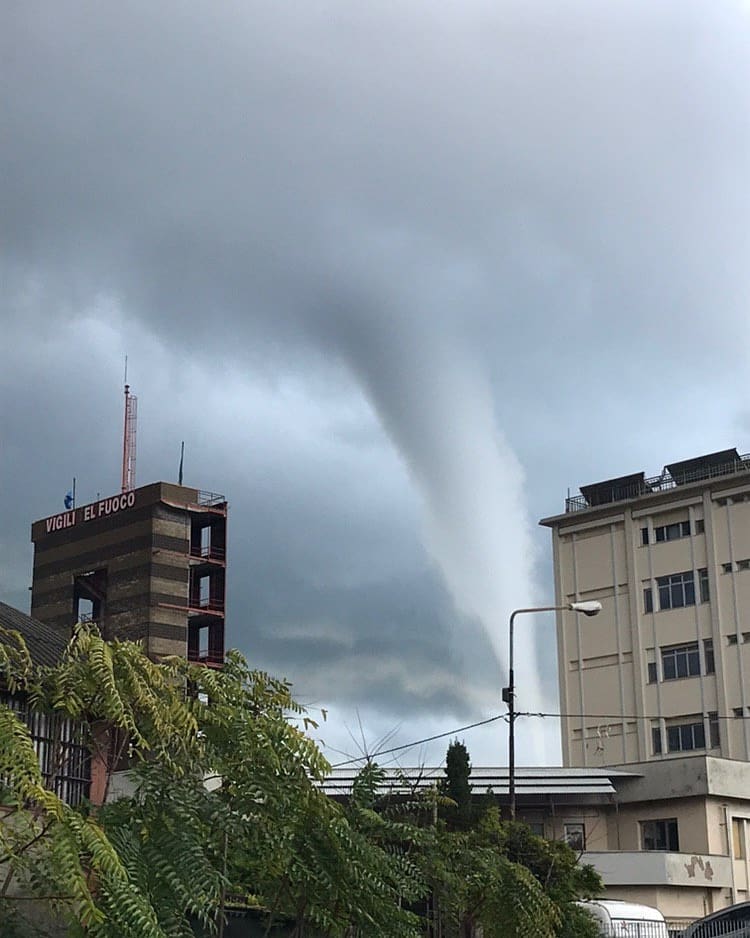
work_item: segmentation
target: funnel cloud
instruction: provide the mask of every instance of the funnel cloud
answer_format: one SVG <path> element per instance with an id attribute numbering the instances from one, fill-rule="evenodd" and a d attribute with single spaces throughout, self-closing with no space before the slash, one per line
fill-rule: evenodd
<path id="1" fill-rule="evenodd" d="M 224 492 L 230 500 L 228 640 L 259 666 L 290 678 L 303 701 L 332 713 L 321 733 L 332 757 L 386 737 L 401 744 L 502 713 L 509 611 L 553 600 L 549 545 L 534 522 L 561 509 L 566 488 L 730 446 L 746 447 L 750 183 L 750 18 L 746 4 L 635 0 L 625 5 L 508 2 L 309 4 L 141 2 L 106 8 L 86 0 L 30 1 L 0 10 L 3 148 L 0 154 L 0 307 L 5 355 L 0 373 L 0 476 L 5 494 L 0 532 L 0 599 L 28 609 L 30 520 L 58 512 L 75 475 L 80 503 L 118 491 L 123 356 L 139 403 L 138 482 L 177 477 L 180 440 L 186 440 L 185 483 Z M 557 708 L 553 617 L 519 620 L 517 674 L 520 710 Z M 518 723 L 519 762 L 560 759 L 555 721 L 529 716 Z M 505 724 L 498 722 L 465 735 L 475 765 L 505 759 Z M 404 761 L 440 759 L 447 745 L 440 742 L 405 753 Z"/>

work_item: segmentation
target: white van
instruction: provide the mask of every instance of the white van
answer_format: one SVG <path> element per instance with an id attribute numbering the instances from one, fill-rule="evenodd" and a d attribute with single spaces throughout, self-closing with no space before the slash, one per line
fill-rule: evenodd
<path id="1" fill-rule="evenodd" d="M 599 900 L 583 901 L 577 903 L 592 915 L 600 925 L 600 935 L 606 938 L 670 938 L 664 917 L 656 908 L 626 901 L 597 899 Z"/>

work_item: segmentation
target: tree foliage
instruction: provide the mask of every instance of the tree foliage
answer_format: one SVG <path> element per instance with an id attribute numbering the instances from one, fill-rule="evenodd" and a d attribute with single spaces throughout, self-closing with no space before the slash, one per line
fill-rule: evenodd
<path id="1" fill-rule="evenodd" d="M 455 804 L 445 812 L 450 823 L 454 826 L 465 829 L 471 825 L 473 815 L 470 780 L 471 768 L 469 753 L 464 743 L 456 739 L 451 742 L 446 752 L 445 780 L 443 786 L 444 792 Z"/>
<path id="2" fill-rule="evenodd" d="M 67 922 L 69 934 L 99 938 L 188 938 L 199 925 L 205 935 L 221 935 L 227 901 L 263 910 L 269 935 L 278 921 L 290 922 L 295 938 L 419 938 L 431 924 L 424 915 L 427 904 L 440 918 L 445 938 L 466 938 L 480 925 L 486 938 L 558 935 L 573 896 L 591 885 L 553 845 L 549 854 L 489 811 L 479 824 L 470 825 L 469 754 L 457 740 L 452 746 L 445 796 L 434 792 L 426 799 L 381 800 L 383 771 L 371 763 L 363 768 L 345 805 L 330 800 L 319 787 L 330 767 L 307 733 L 312 721 L 293 698 L 289 684 L 250 668 L 239 653 L 230 653 L 222 670 L 203 668 L 176 657 L 153 663 L 136 643 L 103 641 L 95 630 L 79 627 L 57 667 L 34 667 L 18 634 L 0 633 L 0 683 L 25 699 L 33 714 L 62 715 L 81 722 L 92 754 L 104 768 L 108 786 L 126 762 L 130 789 L 103 807 L 66 805 L 55 793 L 54 775 L 43 777 L 26 723 L 12 705 L 0 703 L 0 936 L 20 935 L 26 910 L 45 903 L 54 921 Z M 460 825 L 436 821 L 433 807 L 447 802 L 446 794 L 462 813 Z"/>

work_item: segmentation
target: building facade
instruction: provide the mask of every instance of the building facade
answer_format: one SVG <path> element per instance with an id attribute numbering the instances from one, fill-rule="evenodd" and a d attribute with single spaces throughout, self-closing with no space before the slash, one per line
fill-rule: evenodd
<path id="1" fill-rule="evenodd" d="M 552 531 L 556 602 L 561 605 L 574 601 L 599 599 L 604 609 L 595 619 L 564 611 L 557 618 L 558 659 L 564 765 L 597 766 L 658 762 L 700 753 L 731 760 L 750 760 L 750 583 L 750 457 L 728 450 L 665 466 L 660 475 L 650 479 L 639 473 L 581 487 L 579 496 L 567 499 L 564 513 L 541 521 Z"/>
<path id="2" fill-rule="evenodd" d="M 218 667 L 224 660 L 227 501 L 222 496 L 160 481 L 43 519 L 32 524 L 34 555 L 31 615 L 67 637 L 78 620 L 94 620 L 104 637 L 142 641 L 150 656 L 175 654 Z"/>

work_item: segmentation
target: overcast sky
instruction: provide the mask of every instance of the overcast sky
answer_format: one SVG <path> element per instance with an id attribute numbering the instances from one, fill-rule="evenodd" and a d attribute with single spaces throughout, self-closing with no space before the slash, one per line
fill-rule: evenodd
<path id="1" fill-rule="evenodd" d="M 57 512 L 74 475 L 80 504 L 119 490 L 123 356 L 139 406 L 137 482 L 176 478 L 181 439 L 186 441 L 186 484 L 225 493 L 230 503 L 229 640 L 256 665 L 290 678 L 303 702 L 331 710 L 321 734 L 333 762 L 389 736 L 393 746 L 499 713 L 509 610 L 553 599 L 549 539 L 537 519 L 561 511 L 567 488 L 638 470 L 657 475 L 664 463 L 731 446 L 750 451 L 750 412 L 747 401 L 750 277 L 750 6 L 735 1 L 402 2 L 48 2 L 23 1 L 0 8 L 0 315 L 3 337 L 0 376 L 0 599 L 28 610 L 31 520 Z M 518 676 L 520 709 L 557 709 L 553 619 L 519 620 Z M 519 723 L 519 761 L 559 761 L 555 721 Z M 505 761 L 505 723 L 462 734 L 477 765 Z M 447 740 L 402 754 L 404 764 L 441 759 Z"/>

